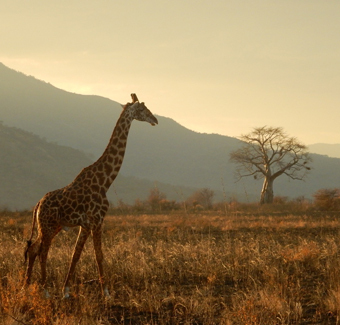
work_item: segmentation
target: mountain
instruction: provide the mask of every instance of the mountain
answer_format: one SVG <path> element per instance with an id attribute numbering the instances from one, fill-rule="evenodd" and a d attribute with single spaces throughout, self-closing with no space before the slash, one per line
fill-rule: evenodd
<path id="1" fill-rule="evenodd" d="M 0 200 L 0 206 L 12 209 L 26 209 L 31 207 L 47 192 L 66 185 L 77 175 L 82 168 L 91 162 L 89 158 L 83 153 L 78 150 L 49 143 L 34 134 L 12 127 L 8 127 L 1 124 L 0 127 Z"/>
<path id="2" fill-rule="evenodd" d="M 49 84 L 10 69 L 0 63 L 0 106 L 1 112 L 0 119 L 7 125 L 16 127 L 33 133 L 54 142 L 98 155 L 106 146 L 109 136 L 121 110 L 121 105 L 111 100 L 96 96 L 86 96 L 70 93 L 59 89 Z M 99 143 L 100 148 L 97 148 Z"/>
<path id="3" fill-rule="evenodd" d="M 65 186 L 70 183 L 81 170 L 93 162 L 86 154 L 78 150 L 65 146 L 61 146 L 54 143 L 50 143 L 36 135 L 14 127 L 9 127 L 0 122 L 0 208 L 7 208 L 11 210 L 19 210 L 32 208 L 45 193 Z M 161 192 L 167 193 L 168 199 L 176 200 L 180 200 L 182 195 L 186 197 L 197 189 L 184 187 L 180 188 L 160 183 L 155 184 L 147 180 L 143 180 L 133 177 L 126 177 L 119 175 L 116 180 L 113 187 L 109 191 L 108 196 L 111 202 L 116 202 L 121 199 L 126 203 L 132 203 L 138 198 L 143 200 L 147 198 L 150 189 L 157 185 Z"/>
<path id="4" fill-rule="evenodd" d="M 191 131 L 169 118 L 158 116 L 159 125 L 154 127 L 137 121 L 133 122 L 129 136 L 126 154 L 120 176 L 128 177 L 135 182 L 143 179 L 151 184 L 165 184 L 176 189 L 171 192 L 179 192 L 177 188 L 189 188 L 194 189 L 206 187 L 213 189 L 216 193 L 216 199 L 222 199 L 222 192 L 226 198 L 236 197 L 240 200 L 254 201 L 258 199 L 262 185 L 261 181 L 255 181 L 249 178 L 236 183 L 234 177 L 235 165 L 229 162 L 229 153 L 240 146 L 241 142 L 237 139 L 215 134 L 204 134 Z M 94 160 L 101 155 L 107 144 L 121 110 L 121 105 L 114 101 L 96 96 L 88 96 L 69 93 L 37 79 L 12 70 L 0 64 L 0 102 L 1 118 L 5 124 L 31 132 L 51 142 L 81 150 Z M 274 183 L 275 195 L 294 197 L 300 196 L 311 197 L 318 189 L 339 187 L 340 173 L 340 159 L 313 154 L 313 169 L 306 181 L 291 181 L 283 176 Z M 153 113 L 157 113 L 157 107 L 149 107 Z M 148 194 L 149 188 L 144 188 L 144 195 Z M 138 94 L 141 100 L 144 100 L 142 94 Z M 130 99 L 127 93 L 127 101 Z"/>
<path id="5" fill-rule="evenodd" d="M 81 150 L 89 154 L 92 159 L 99 157 L 105 148 L 122 108 L 119 103 L 97 96 L 88 96 L 69 93 L 59 89 L 47 83 L 8 68 L 0 64 L 0 96 L 1 118 L 5 124 L 26 130 L 50 141 Z M 228 150 L 237 148 L 240 143 L 237 139 L 215 135 L 201 134 L 188 130 L 171 119 L 156 115 L 159 121 L 159 125 L 155 127 L 136 121 L 132 124 L 123 166 L 120 173 L 125 176 L 130 176 L 173 185 L 198 188 L 203 187 L 210 187 L 221 192 L 221 180 L 223 177 L 227 183 L 234 182 L 232 172 L 224 175 L 224 162 L 228 164 Z M 153 113 L 157 112 L 157 108 L 149 107 Z M 208 173 L 212 168 L 216 173 Z M 128 101 L 131 95 L 127 94 Z"/>
<path id="6" fill-rule="evenodd" d="M 317 144 L 312 144 L 308 146 L 310 152 L 329 156 L 329 157 L 340 158 L 340 144 L 331 144 L 319 143 L 315 143 Z"/>

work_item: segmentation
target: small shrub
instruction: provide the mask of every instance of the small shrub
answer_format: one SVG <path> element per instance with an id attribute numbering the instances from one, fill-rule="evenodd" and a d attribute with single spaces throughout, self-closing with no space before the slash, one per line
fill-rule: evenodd
<path id="1" fill-rule="evenodd" d="M 316 208 L 323 211 L 339 211 L 340 209 L 340 190 L 339 188 L 336 188 L 332 189 L 321 189 L 316 192 L 313 196 L 314 198 L 314 203 Z"/>

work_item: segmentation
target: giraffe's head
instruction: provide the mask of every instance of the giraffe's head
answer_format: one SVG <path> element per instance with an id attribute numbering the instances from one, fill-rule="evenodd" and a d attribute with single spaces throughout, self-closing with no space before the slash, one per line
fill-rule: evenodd
<path id="1" fill-rule="evenodd" d="M 132 118 L 137 120 L 140 121 L 144 121 L 150 123 L 153 127 L 155 124 L 159 124 L 157 119 L 145 105 L 143 102 L 139 102 L 137 97 L 135 94 L 131 94 L 134 103 L 130 103 L 126 104 L 124 109 L 129 111 Z"/>

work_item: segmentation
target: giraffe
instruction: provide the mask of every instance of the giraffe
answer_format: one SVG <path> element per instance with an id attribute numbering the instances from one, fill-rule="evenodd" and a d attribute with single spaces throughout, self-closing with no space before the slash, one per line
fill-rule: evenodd
<path id="1" fill-rule="evenodd" d="M 91 165 L 83 169 L 69 185 L 46 194 L 36 205 L 33 212 L 32 232 L 25 251 L 25 263 L 28 257 L 24 288 L 30 284 L 33 267 L 36 257 L 39 256 L 41 271 L 41 284 L 46 297 L 50 297 L 46 287 L 46 265 L 48 253 L 52 240 L 63 228 L 80 227 L 70 266 L 64 285 L 64 298 L 70 298 L 70 285 L 74 272 L 87 238 L 92 234 L 93 243 L 103 296 L 110 297 L 104 275 L 101 230 L 103 220 L 109 206 L 106 193 L 118 174 L 122 164 L 125 152 L 129 130 L 133 120 L 146 121 L 153 126 L 159 122 L 144 104 L 140 102 L 135 94 L 131 94 L 132 102 L 125 105 L 113 131 L 109 142 L 104 152 L 98 160 Z M 37 224 L 37 239 L 32 242 L 36 222 Z"/>

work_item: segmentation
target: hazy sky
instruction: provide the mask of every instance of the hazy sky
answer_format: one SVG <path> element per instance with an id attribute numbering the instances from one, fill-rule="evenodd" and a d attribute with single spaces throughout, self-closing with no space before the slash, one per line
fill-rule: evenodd
<path id="1" fill-rule="evenodd" d="M 340 143 L 340 0 L 302 0 L 234 0 L 194 0 L 105 0 L 68 0 L 46 1 L 0 0 L 0 61 L 9 67 L 50 83 L 60 88 L 76 93 L 101 95 L 122 103 L 129 101 L 131 92 L 136 92 L 140 99 L 156 114 L 172 118 L 186 127 L 195 131 L 235 136 L 250 132 L 253 127 L 264 126 L 280 126 L 306 144 L 319 142 Z"/>

